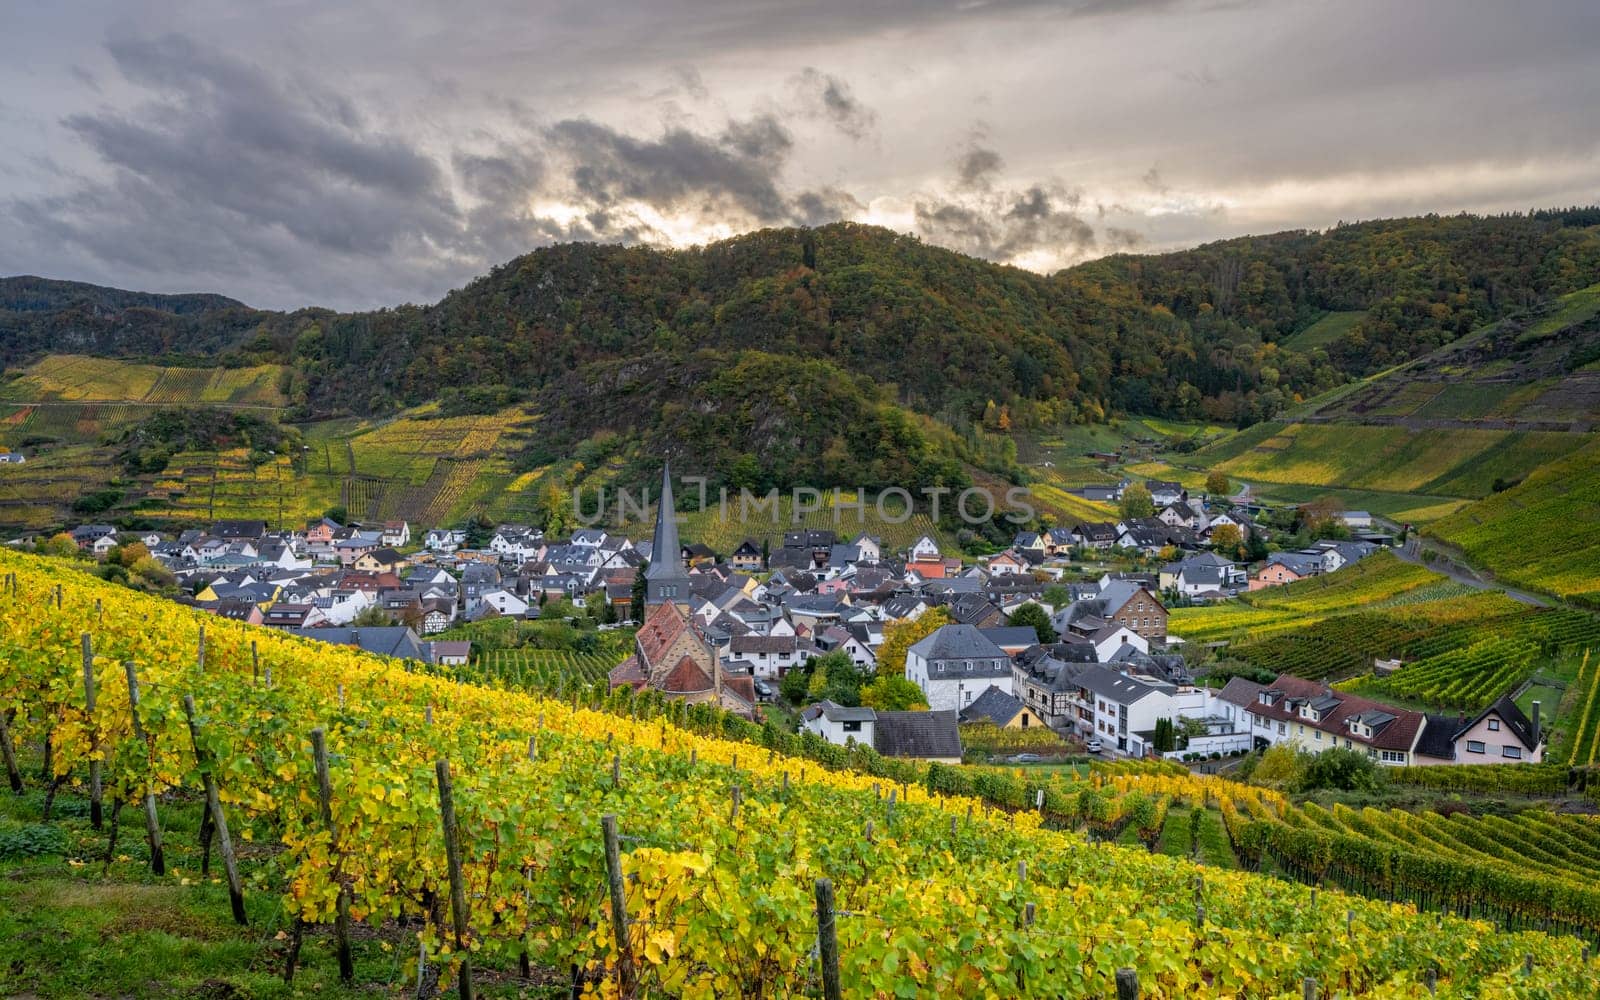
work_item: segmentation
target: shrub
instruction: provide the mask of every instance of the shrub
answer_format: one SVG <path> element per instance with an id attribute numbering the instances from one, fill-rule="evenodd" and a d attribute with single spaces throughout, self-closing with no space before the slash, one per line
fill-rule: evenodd
<path id="1" fill-rule="evenodd" d="M 7 830 L 0 830 L 0 859 L 16 859 L 58 854 L 64 854 L 67 850 L 66 838 L 59 828 L 48 824 L 30 824 Z"/>

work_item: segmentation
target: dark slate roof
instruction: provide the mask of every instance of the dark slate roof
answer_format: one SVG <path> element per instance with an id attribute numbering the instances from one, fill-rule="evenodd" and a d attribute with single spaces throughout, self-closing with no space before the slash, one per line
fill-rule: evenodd
<path id="1" fill-rule="evenodd" d="M 1023 709 L 1023 703 L 1020 699 L 996 686 L 992 685 L 959 712 L 960 721 L 964 723 L 988 720 L 1001 727 L 1006 726 Z"/>
<path id="2" fill-rule="evenodd" d="M 357 627 L 297 628 L 284 630 L 292 634 L 306 638 L 335 644 L 356 646 L 366 652 L 393 657 L 426 660 L 427 654 L 424 645 L 410 628 L 403 626 L 387 626 L 383 627 Z"/>
<path id="3" fill-rule="evenodd" d="M 958 725 L 958 714 L 955 710 L 931 711 L 878 712 L 875 719 L 874 734 L 875 750 L 886 756 L 925 758 L 959 758 L 962 754 Z"/>
<path id="4" fill-rule="evenodd" d="M 1461 727 L 1459 717 L 1429 713 L 1426 717 L 1415 751 L 1419 755 L 1442 760 L 1453 760 L 1455 756 L 1455 737 Z"/>
<path id="5" fill-rule="evenodd" d="M 1001 626 L 1003 627 L 979 628 L 981 633 L 997 645 L 1002 646 L 1021 646 L 1026 647 L 1037 643 L 1038 639 L 1036 630 L 1030 626 Z"/>
<path id="6" fill-rule="evenodd" d="M 1536 749 L 1536 743 L 1531 722 L 1508 693 L 1460 728 L 1460 732 L 1466 731 L 1483 719 L 1491 715 L 1498 715 L 1506 727 L 1510 729 L 1524 747 L 1530 751 Z"/>
<path id="7" fill-rule="evenodd" d="M 1265 685 L 1242 677 L 1232 677 L 1217 695 L 1219 699 L 1241 707 L 1249 707 L 1257 702 L 1261 691 L 1266 690 Z"/>
<path id="8" fill-rule="evenodd" d="M 997 658 L 1006 659 L 1006 653 L 976 627 L 962 624 L 953 624 L 943 626 L 913 645 L 911 649 L 930 661 L 952 659 Z"/>
<path id="9" fill-rule="evenodd" d="M 832 722 L 848 722 L 852 721 L 873 722 L 878 715 L 873 708 L 844 706 L 829 700 L 824 700 L 807 709 L 805 714 L 809 718 L 814 718 L 820 714 Z"/>

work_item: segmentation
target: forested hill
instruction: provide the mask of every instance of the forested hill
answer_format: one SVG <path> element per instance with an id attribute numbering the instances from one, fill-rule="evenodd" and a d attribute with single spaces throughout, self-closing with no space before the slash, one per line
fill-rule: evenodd
<path id="1" fill-rule="evenodd" d="M 1005 407 L 1014 426 L 1100 417 L 1115 410 L 1246 423 L 1349 378 L 1421 354 L 1492 319 L 1600 280 L 1600 208 L 1498 217 L 1422 217 L 1226 241 L 1179 253 L 1108 258 L 1047 277 L 970 258 L 877 228 L 851 224 L 757 232 L 700 248 L 677 251 L 576 244 L 545 248 L 513 260 L 437 303 L 353 314 L 308 309 L 289 314 L 254 311 L 219 296 L 146 296 L 28 278 L 0 282 L 0 359 L 12 365 L 47 350 L 126 356 L 205 354 L 232 363 L 282 362 L 295 367 L 291 391 L 297 417 L 380 413 L 444 396 L 451 407 L 490 406 L 543 393 L 542 410 L 626 384 L 636 397 L 626 416 L 648 421 L 692 385 L 631 380 L 630 360 L 655 373 L 692 357 L 707 380 L 751 359 L 800 356 L 828 363 L 843 377 L 875 382 L 883 399 L 958 424 L 981 414 L 991 399 Z M 1334 336 L 1297 346 L 1298 335 L 1331 313 L 1345 320 Z"/>
<path id="2" fill-rule="evenodd" d="M 261 314 L 239 302 L 218 294 L 155 294 L 28 276 L 0 278 L 0 360 L 11 363 L 45 353 L 77 353 L 113 356 L 213 355 L 227 351 L 261 322 Z"/>

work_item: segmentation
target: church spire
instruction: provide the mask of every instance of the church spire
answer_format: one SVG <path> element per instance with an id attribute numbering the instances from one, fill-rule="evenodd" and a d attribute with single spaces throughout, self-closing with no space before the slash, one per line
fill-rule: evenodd
<path id="1" fill-rule="evenodd" d="M 690 581 L 682 565 L 682 552 L 677 530 L 670 475 L 670 463 L 664 465 L 660 498 L 652 545 L 650 563 L 646 571 L 646 605 L 651 606 L 669 602 L 688 604 Z"/>

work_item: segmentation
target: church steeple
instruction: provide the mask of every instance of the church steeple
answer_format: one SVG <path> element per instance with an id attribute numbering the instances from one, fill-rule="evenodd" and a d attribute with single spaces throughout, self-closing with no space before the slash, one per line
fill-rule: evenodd
<path id="1" fill-rule="evenodd" d="M 652 545 L 650 563 L 645 573 L 646 583 L 646 606 L 652 606 L 668 602 L 688 604 L 690 589 L 690 580 L 682 565 L 682 552 L 677 529 L 670 476 L 670 464 L 664 465 L 660 498 Z"/>

